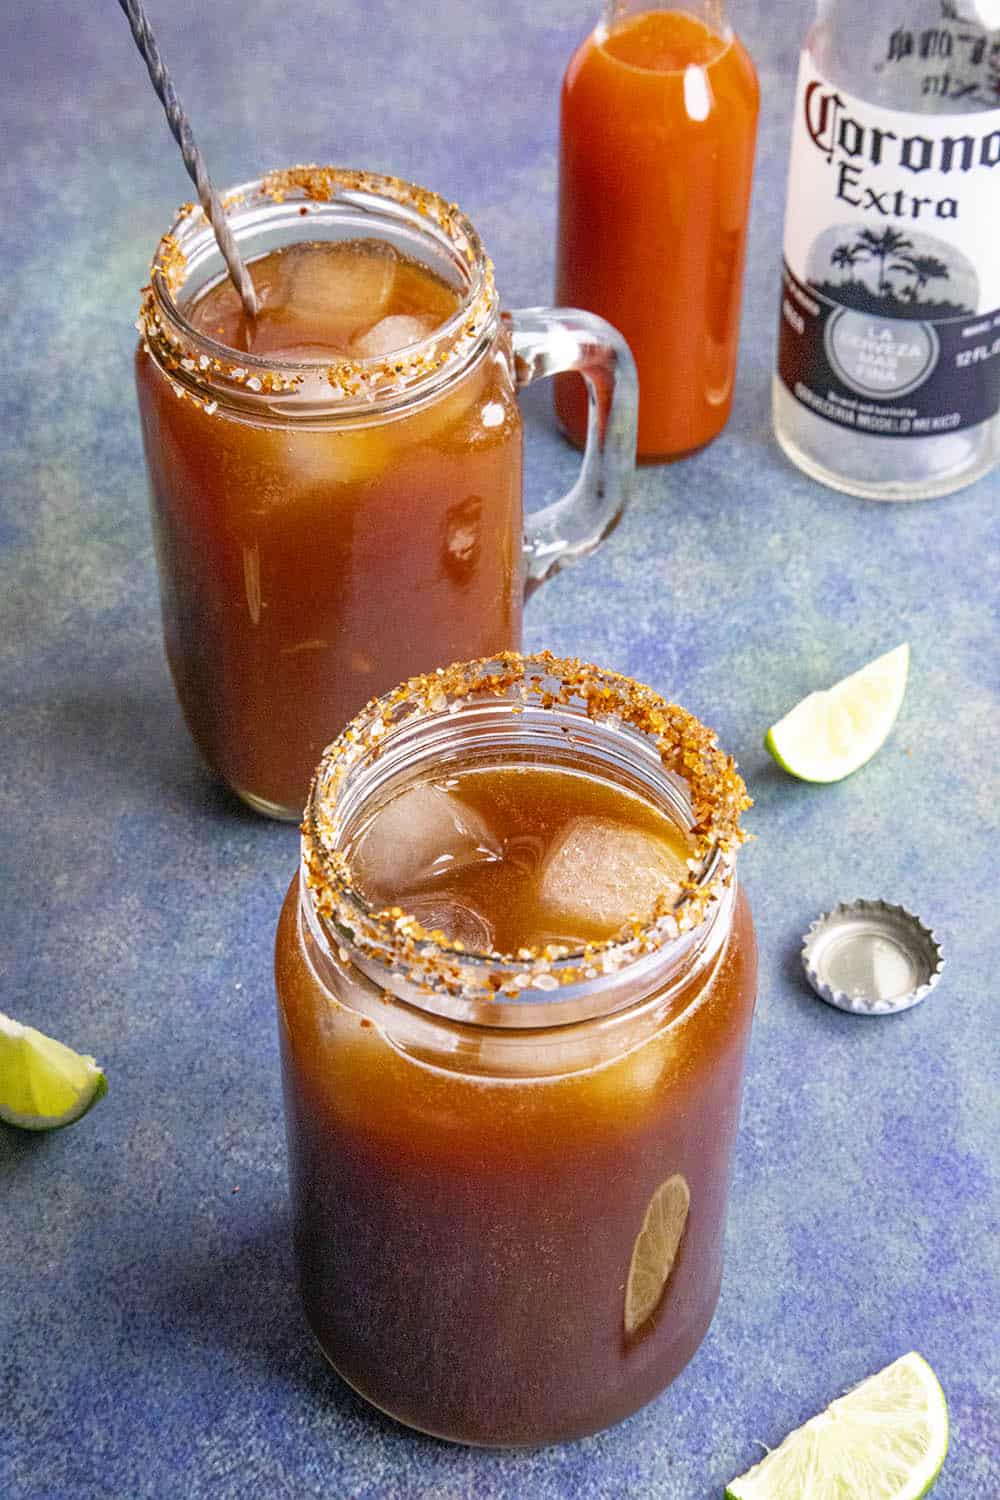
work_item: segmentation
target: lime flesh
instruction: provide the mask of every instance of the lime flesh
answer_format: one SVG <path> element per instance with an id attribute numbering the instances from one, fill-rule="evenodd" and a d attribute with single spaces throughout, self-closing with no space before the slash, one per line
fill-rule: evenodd
<path id="1" fill-rule="evenodd" d="M 858 1385 L 789 1435 L 778 1448 L 725 1489 L 726 1500 L 848 1500 L 917 1500 L 927 1493 L 940 1470 L 948 1450 L 948 1414 L 944 1393 L 928 1363 L 912 1351 Z"/>
<path id="2" fill-rule="evenodd" d="M 46 1130 L 60 1128 L 80 1118 L 107 1090 L 106 1077 L 92 1057 L 81 1055 L 62 1043 L 0 1013 L 0 1120 L 23 1129 Z"/>
<path id="3" fill-rule="evenodd" d="M 909 661 L 909 646 L 905 642 L 827 689 L 809 694 L 766 732 L 765 747 L 783 769 L 801 780 L 827 784 L 845 778 L 872 758 L 884 742 L 896 720 L 905 694 Z"/>
<path id="4" fill-rule="evenodd" d="M 624 1321 L 626 1334 L 631 1336 L 647 1322 L 661 1302 L 684 1233 L 690 1202 L 690 1190 L 686 1180 L 681 1174 L 675 1174 L 657 1187 L 648 1204 L 643 1224 L 634 1244 L 626 1286 Z"/>

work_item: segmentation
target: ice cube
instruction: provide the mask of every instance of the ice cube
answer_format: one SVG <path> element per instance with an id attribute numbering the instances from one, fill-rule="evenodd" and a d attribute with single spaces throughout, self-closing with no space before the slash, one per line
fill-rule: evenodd
<path id="1" fill-rule="evenodd" d="M 291 434 L 297 441 L 293 457 L 287 460 L 289 471 L 288 497 L 308 490 L 308 503 L 329 511 L 336 499 L 331 487 L 338 485 L 351 485 L 371 480 L 384 473 L 391 465 L 398 451 L 394 432 L 390 424 L 368 423 Z"/>
<path id="2" fill-rule="evenodd" d="M 582 929 L 593 937 L 612 937 L 633 914 L 643 920 L 649 917 L 661 892 L 672 896 L 679 893 L 679 883 L 687 873 L 684 854 L 656 836 L 605 818 L 584 816 L 573 820 L 547 852 L 539 873 L 539 899 L 552 926 L 567 924 L 574 931 Z"/>
<path id="3" fill-rule="evenodd" d="M 431 895 L 420 895 L 404 900 L 405 913 L 414 917 L 428 931 L 441 930 L 452 943 L 459 942 L 468 953 L 482 953 L 491 951 L 493 944 L 492 928 L 486 919 L 449 891 L 445 890 Z"/>
<path id="4" fill-rule="evenodd" d="M 352 351 L 357 357 L 364 359 L 389 356 L 420 342 L 434 332 L 438 322 L 432 317 L 400 314 L 394 314 L 382 318 L 353 340 Z"/>
<path id="5" fill-rule="evenodd" d="M 480 815 L 446 789 L 429 782 L 420 782 L 402 791 L 377 812 L 357 839 L 349 856 L 352 873 L 370 902 L 404 904 L 403 898 L 408 891 L 445 879 L 453 871 L 481 861 L 499 859 L 502 846 Z"/>
<path id="6" fill-rule="evenodd" d="M 271 304 L 279 303 L 296 325 L 306 330 L 312 322 L 322 330 L 324 338 L 335 344 L 347 343 L 354 332 L 378 322 L 389 305 L 400 257 L 392 245 L 380 240 L 294 246 L 283 252 L 279 264 L 282 268 L 282 282 L 271 293 Z"/>
<path id="7" fill-rule="evenodd" d="M 247 427 L 248 435 L 237 457 L 227 464 L 226 479 L 230 501 L 227 523 L 237 531 L 247 519 L 264 517 L 288 539 L 296 528 L 309 524 L 320 527 L 319 535 L 326 535 L 331 527 L 344 525 L 338 505 L 338 487 L 367 481 L 383 473 L 395 457 L 394 431 L 389 424 L 358 424 L 354 426 L 291 430 L 286 427 Z"/>

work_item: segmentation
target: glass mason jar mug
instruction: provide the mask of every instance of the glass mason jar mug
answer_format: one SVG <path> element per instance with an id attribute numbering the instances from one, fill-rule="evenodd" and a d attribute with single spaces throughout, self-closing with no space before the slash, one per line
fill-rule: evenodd
<path id="1" fill-rule="evenodd" d="M 622 1418 L 661 1392 L 693 1355 L 711 1322 L 721 1283 L 724 1220 L 756 981 L 756 950 L 750 913 L 733 868 L 745 791 L 730 759 L 694 718 L 626 678 L 573 662 L 510 655 L 417 678 L 364 711 L 323 757 L 307 806 L 301 868 L 288 893 L 278 928 L 276 970 L 297 1262 L 308 1321 L 334 1369 L 373 1404 L 411 1426 L 451 1440 L 492 1445 L 544 1443 L 580 1437 Z M 351 866 L 352 831 L 414 779 L 502 766 L 554 768 L 627 791 L 691 833 L 689 875 L 677 900 L 603 943 L 519 949 L 517 958 L 463 947 L 394 906 L 380 911 L 363 896 Z"/>
<path id="2" fill-rule="evenodd" d="M 383 353 L 246 353 L 199 327 L 191 310 L 225 278 L 220 253 L 200 208 L 186 208 L 159 245 L 140 316 L 136 379 L 151 497 L 167 656 L 188 727 L 207 764 L 243 799 L 262 813 L 297 819 L 322 747 L 365 702 L 415 671 L 520 646 L 523 593 L 600 544 L 625 504 L 634 459 L 637 388 L 632 356 L 616 331 L 588 313 L 534 309 L 501 315 L 490 263 L 470 221 L 436 195 L 396 179 L 332 168 L 294 168 L 245 185 L 225 199 L 235 237 L 249 262 L 298 244 L 389 245 L 402 263 L 428 269 L 452 293 L 453 313 L 418 342 Z M 515 391 L 538 376 L 570 369 L 581 372 L 590 392 L 590 440 L 579 478 L 569 495 L 522 521 L 522 428 Z M 291 282 L 288 298 L 319 296 L 315 284 Z"/>

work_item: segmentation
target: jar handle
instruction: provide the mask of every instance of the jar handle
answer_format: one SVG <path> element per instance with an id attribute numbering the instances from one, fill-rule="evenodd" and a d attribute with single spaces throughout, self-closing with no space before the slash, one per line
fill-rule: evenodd
<path id="1" fill-rule="evenodd" d="M 638 404 L 638 380 L 633 357 L 624 337 L 604 319 L 582 310 L 531 308 L 503 313 L 512 341 L 517 386 L 522 389 L 536 379 L 576 370 L 586 382 L 588 397 L 587 439 L 581 469 L 575 484 L 564 496 L 525 518 L 525 596 L 560 570 L 593 552 L 614 527 L 624 511 L 635 464 Z"/>

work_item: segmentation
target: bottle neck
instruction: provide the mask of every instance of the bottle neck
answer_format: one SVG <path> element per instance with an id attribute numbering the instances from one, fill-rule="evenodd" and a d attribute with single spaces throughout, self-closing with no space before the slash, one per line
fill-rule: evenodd
<path id="1" fill-rule="evenodd" d="M 835 87 L 884 108 L 923 114 L 971 113 L 997 109 L 999 104 L 993 73 L 993 51 L 1000 22 L 1000 4 L 995 0 L 957 0 L 953 13 L 946 13 L 941 0 L 909 0 L 900 15 L 874 13 L 868 0 L 818 0 L 816 18 L 804 45 L 816 69 Z"/>
<path id="2" fill-rule="evenodd" d="M 604 0 L 602 15 L 602 25 L 609 31 L 637 16 L 656 11 L 680 12 L 692 17 L 720 36 L 727 36 L 730 29 L 724 0 Z"/>

